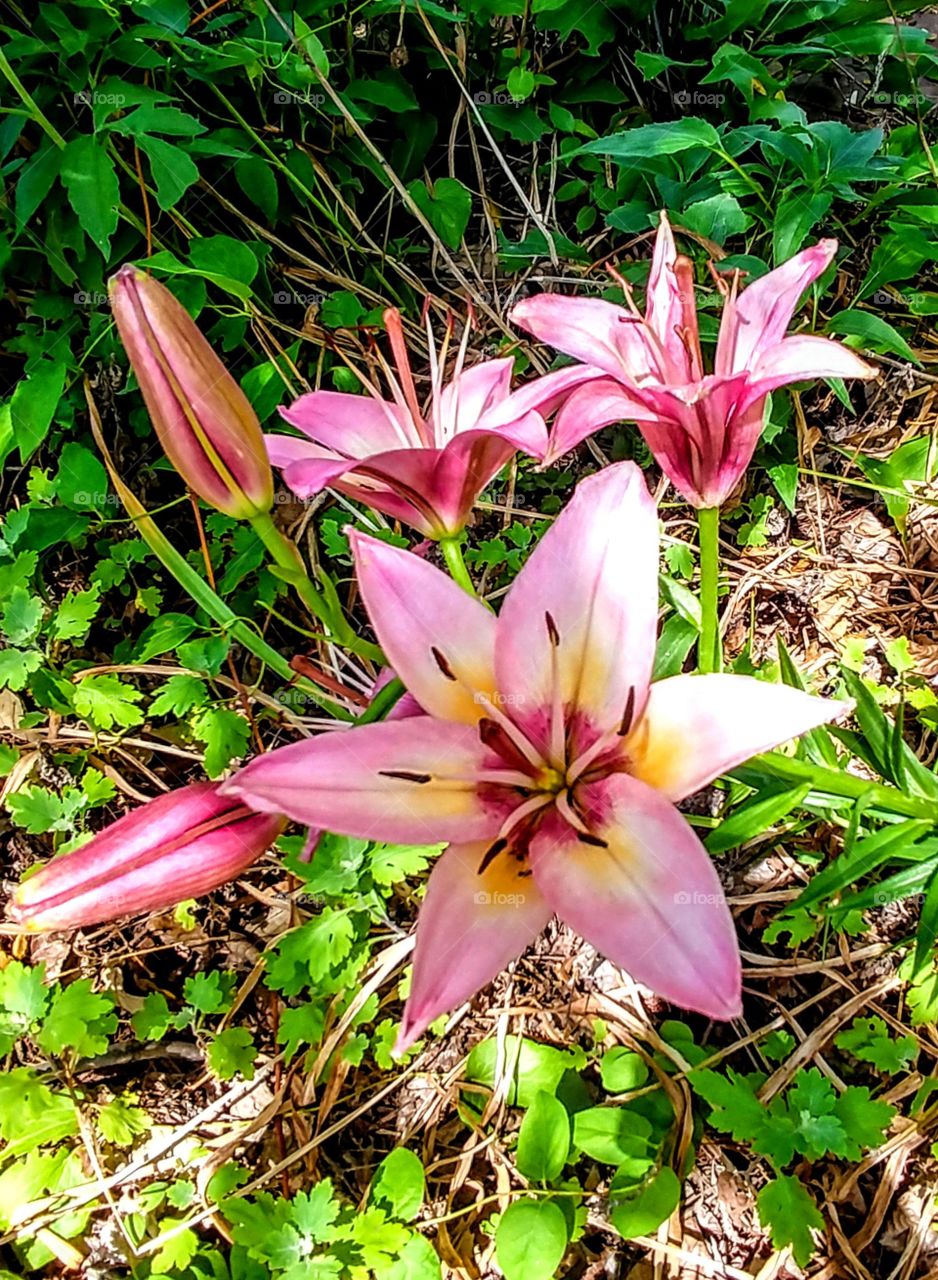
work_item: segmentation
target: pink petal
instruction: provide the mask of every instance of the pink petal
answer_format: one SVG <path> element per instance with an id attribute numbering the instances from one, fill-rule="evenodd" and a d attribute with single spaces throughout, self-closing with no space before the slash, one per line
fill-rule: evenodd
<path id="1" fill-rule="evenodd" d="M 350 534 L 362 596 L 381 646 L 398 675 L 428 714 L 473 725 L 485 712 L 478 691 L 490 698 L 494 695 L 495 616 L 483 604 L 454 583 L 449 576 L 416 555 L 354 531 Z"/>
<path id="2" fill-rule="evenodd" d="M 646 293 L 646 323 L 658 337 L 660 344 L 668 353 L 677 374 L 681 379 L 689 379 L 700 372 L 692 369 L 687 350 L 679 335 L 691 316 L 696 338 L 696 307 L 690 280 L 692 268 L 684 259 L 686 269 L 683 280 L 675 270 L 678 255 L 673 235 L 666 213 L 661 212 Z M 689 290 L 690 296 L 684 297 L 685 290 Z"/>
<path id="3" fill-rule="evenodd" d="M 811 379 L 836 377 L 869 379 L 877 376 L 879 371 L 844 345 L 823 337 L 810 335 L 799 335 L 785 339 L 762 353 L 750 375 L 750 382 L 741 407 L 788 383 Z"/>
<path id="4" fill-rule="evenodd" d="M 806 289 L 824 272 L 836 253 L 837 241 L 828 239 L 811 246 L 774 270 L 764 275 L 742 290 L 737 299 L 727 300 L 722 317 L 715 363 L 715 373 L 719 375 L 731 374 L 753 366 L 767 349 L 780 342 L 785 335 L 798 304 Z"/>
<path id="5" fill-rule="evenodd" d="M 545 419 L 566 402 L 569 396 L 582 385 L 604 377 L 603 371 L 592 366 L 576 363 L 534 378 L 517 389 L 499 406 L 491 411 L 480 424 L 490 429 L 504 429 L 505 424 L 527 421 L 533 413 Z M 537 457 L 542 457 L 546 441 L 542 440 L 539 454 L 534 439 L 520 440 L 516 428 L 511 435 L 521 449 Z"/>
<path id="6" fill-rule="evenodd" d="M 735 1018 L 741 1011 L 740 960 L 734 925 L 714 866 L 691 827 L 664 797 L 638 780 L 619 773 L 591 788 L 606 819 L 595 833 L 608 842 L 605 848 L 581 842 L 568 826 L 553 818 L 532 840 L 530 857 L 535 879 L 552 910 L 610 960 L 672 1003 L 720 1019 Z"/>
<path id="7" fill-rule="evenodd" d="M 496 803 L 482 803 L 473 779 L 485 762 L 486 754 L 475 729 L 424 715 L 329 732 L 261 755 L 223 784 L 222 794 L 236 795 L 258 811 L 283 813 L 298 822 L 362 838 L 408 843 L 423 843 L 494 838 L 505 815 Z"/>
<path id="8" fill-rule="evenodd" d="M 437 536 L 446 528 L 446 514 L 433 506 L 442 500 L 436 492 L 432 477 L 441 451 L 428 448 L 414 448 L 376 454 L 367 459 L 343 461 L 322 457 L 301 457 L 285 466 L 283 474 L 285 482 L 299 497 L 308 498 L 329 486 L 352 498 L 413 526 L 428 535 Z"/>
<path id="9" fill-rule="evenodd" d="M 616 464 L 579 483 L 571 501 L 556 519 L 514 581 L 498 619 L 496 639 L 496 674 L 498 687 L 512 716 L 546 749 L 556 670 L 560 701 L 573 721 L 572 748 L 575 754 L 621 721 L 628 702 L 638 715 L 644 706 L 654 655 L 657 612 L 658 526 L 656 511 L 639 468 L 633 463 Z"/>
<path id="10" fill-rule="evenodd" d="M 419 916 L 411 989 L 394 1052 L 401 1053 L 417 1040 L 436 1017 L 459 1006 L 492 980 L 509 963 L 516 958 L 544 928 L 552 913 L 530 875 L 524 875 L 524 866 L 505 853 L 498 857 L 480 874 L 479 868 L 488 846 L 484 842 L 449 846 L 434 866 Z"/>
<path id="11" fill-rule="evenodd" d="M 619 421 L 657 421 L 657 416 L 644 393 L 627 387 L 620 381 L 601 375 L 571 393 L 558 412 L 550 433 L 548 451 L 541 461 L 544 466 L 551 465 L 590 435 L 604 427 Z"/>
<path id="12" fill-rule="evenodd" d="M 773 684 L 750 677 L 726 674 L 679 675 L 652 684 L 645 713 L 625 745 L 630 772 L 677 802 L 752 756 L 775 747 L 829 721 L 850 708 L 850 703 L 812 696 L 782 684 Z"/>
<path id="13" fill-rule="evenodd" d="M 413 439 L 408 417 L 392 402 L 379 400 L 372 396 L 321 390 L 302 395 L 289 406 L 280 406 L 279 412 L 286 421 L 317 443 L 336 450 L 346 456 L 363 458 L 375 453 L 420 443 Z"/>
<path id="14" fill-rule="evenodd" d="M 483 361 L 465 370 L 445 386 L 440 397 L 440 417 L 447 431 L 447 436 L 469 430 L 478 426 L 482 417 L 505 401 L 509 394 L 514 361 L 510 356 L 500 359 Z M 445 438 L 438 443 L 445 443 Z"/>
<path id="15" fill-rule="evenodd" d="M 575 298 L 556 294 L 544 293 L 523 300 L 514 307 L 509 318 L 541 341 L 612 376 L 635 379 L 658 375 L 657 355 L 650 350 L 642 322 L 625 308 L 601 299 Z"/>

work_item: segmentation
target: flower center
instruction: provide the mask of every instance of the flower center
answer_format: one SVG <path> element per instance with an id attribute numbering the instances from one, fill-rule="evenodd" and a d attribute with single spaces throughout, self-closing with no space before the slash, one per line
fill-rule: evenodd
<path id="1" fill-rule="evenodd" d="M 555 794 L 564 789 L 567 784 L 564 773 L 554 767 L 545 764 L 542 768 L 538 770 L 533 779 L 533 790 Z"/>

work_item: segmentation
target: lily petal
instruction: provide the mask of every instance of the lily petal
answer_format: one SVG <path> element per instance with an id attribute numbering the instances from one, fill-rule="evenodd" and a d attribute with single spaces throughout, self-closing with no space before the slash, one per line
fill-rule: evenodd
<path id="1" fill-rule="evenodd" d="M 762 353 L 750 377 L 750 382 L 740 408 L 745 409 L 749 403 L 786 384 L 810 379 L 835 377 L 868 379 L 878 376 L 878 370 L 844 345 L 823 337 L 811 335 L 797 335 L 783 340 Z"/>
<path id="2" fill-rule="evenodd" d="M 400 678 L 428 714 L 473 725 L 485 714 L 485 704 L 477 695 L 481 690 L 489 700 L 494 696 L 494 653 L 496 622 L 493 614 L 441 571 L 413 553 L 352 530 L 350 536 L 361 594 L 382 648 Z"/>
<path id="3" fill-rule="evenodd" d="M 542 461 L 543 466 L 551 465 L 590 435 L 603 427 L 619 421 L 655 422 L 659 417 L 637 388 L 627 387 L 621 382 L 601 375 L 572 392 L 562 405 L 555 419 L 550 433 L 548 450 Z"/>
<path id="4" fill-rule="evenodd" d="M 513 718 L 546 750 L 549 744 L 550 711 L 559 702 L 573 722 L 573 754 L 588 748 L 597 738 L 620 723 L 627 704 L 637 716 L 644 708 L 654 655 L 657 612 L 658 521 L 655 507 L 638 466 L 628 462 L 610 466 L 580 483 L 571 499 L 513 582 L 498 620 L 495 663 L 498 687 Z"/>
<path id="5" fill-rule="evenodd" d="M 447 427 L 449 436 L 468 430 L 478 425 L 482 416 L 506 400 L 509 394 L 514 362 L 512 356 L 499 359 L 483 361 L 470 367 L 451 380 L 443 389 L 440 396 L 440 419 Z M 446 439 L 438 441 L 441 446 Z"/>
<path id="6" fill-rule="evenodd" d="M 506 816 L 497 803 L 480 801 L 474 777 L 485 764 L 486 753 L 474 728 L 422 715 L 325 733 L 257 758 L 222 784 L 221 794 L 235 795 L 260 812 L 283 813 L 298 822 L 361 838 L 408 843 L 438 843 L 442 841 L 494 838 Z"/>
<path id="7" fill-rule="evenodd" d="M 348 456 L 362 458 L 377 452 L 397 449 L 421 442 L 414 439 L 408 416 L 393 402 L 380 400 L 371 395 L 318 390 L 301 396 L 288 406 L 280 406 L 278 411 L 284 420 L 301 431 L 310 439 Z"/>
<path id="8" fill-rule="evenodd" d="M 539 340 L 614 377 L 624 377 L 637 380 L 644 376 L 658 376 L 658 360 L 650 348 L 641 320 L 625 308 L 601 299 L 579 298 L 549 293 L 543 293 L 521 300 L 511 311 L 509 319 L 526 330 Z"/>
<path id="9" fill-rule="evenodd" d="M 717 375 L 731 374 L 753 366 L 768 349 L 782 340 L 803 293 L 826 269 L 835 256 L 837 240 L 826 239 L 804 250 L 777 268 L 759 278 L 742 290 L 737 299 L 728 299 L 721 320 L 714 370 Z"/>
<path id="10" fill-rule="evenodd" d="M 434 1018 L 459 1006 L 487 984 L 543 930 L 552 913 L 533 880 L 518 861 L 503 853 L 479 874 L 488 845 L 481 843 L 455 844 L 446 849 L 433 868 L 418 920 L 412 985 L 394 1052 L 401 1053 L 419 1038 Z"/>
<path id="11" fill-rule="evenodd" d="M 741 1009 L 741 969 L 734 925 L 715 869 L 705 849 L 684 819 L 665 798 L 639 780 L 620 774 L 590 788 L 606 818 L 597 831 L 607 847 L 582 843 L 571 829 L 557 819 L 545 824 L 531 842 L 530 857 L 536 883 L 555 912 L 611 961 L 673 1003 L 722 1020 L 738 1016 Z"/>
<path id="12" fill-rule="evenodd" d="M 630 773 L 676 802 L 752 756 L 775 747 L 829 721 L 850 708 L 851 703 L 812 696 L 788 686 L 730 674 L 677 675 L 652 684 L 645 713 L 624 745 Z"/>

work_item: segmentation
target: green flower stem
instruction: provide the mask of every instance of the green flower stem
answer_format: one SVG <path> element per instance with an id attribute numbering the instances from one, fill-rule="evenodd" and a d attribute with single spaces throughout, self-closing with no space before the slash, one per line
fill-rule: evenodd
<path id="1" fill-rule="evenodd" d="M 885 784 L 875 783 L 848 773 L 815 765 L 806 761 L 771 752 L 756 757 L 744 765 L 747 772 L 754 770 L 797 783 L 808 783 L 816 792 L 853 800 L 864 800 L 868 808 L 874 808 L 900 815 L 938 821 L 938 805 L 932 800 L 911 795 Z"/>
<path id="2" fill-rule="evenodd" d="M 722 668 L 722 651 L 719 626 L 718 605 L 719 561 L 719 507 L 699 509 L 697 513 L 699 541 L 700 573 L 701 636 L 698 645 L 698 670 L 702 673 L 719 672 Z"/>
<path id="3" fill-rule="evenodd" d="M 454 536 L 439 539 L 439 544 L 449 572 L 454 581 L 470 595 L 476 596 L 477 592 L 471 578 L 463 556 L 460 539 Z"/>
<path id="4" fill-rule="evenodd" d="M 328 631 L 335 642 L 363 657 L 382 662 L 384 657 L 378 647 L 357 637 L 337 606 L 330 607 L 323 595 L 311 581 L 295 543 L 277 527 L 270 512 L 250 518 L 250 523 L 267 550 L 281 578 L 291 586 L 307 609 Z"/>

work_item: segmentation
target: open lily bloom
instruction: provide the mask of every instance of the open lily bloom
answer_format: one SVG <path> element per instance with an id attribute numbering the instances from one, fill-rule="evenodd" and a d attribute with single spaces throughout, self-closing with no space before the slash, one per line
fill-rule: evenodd
<path id="1" fill-rule="evenodd" d="M 547 430 L 541 413 L 550 411 L 570 387 L 584 380 L 580 370 L 563 370 L 511 393 L 512 358 L 491 360 L 463 369 L 471 326 L 467 323 L 456 357 L 453 378 L 443 386 L 448 338 L 437 354 L 428 317 L 432 390 L 426 412 L 420 405 L 406 350 L 400 313 L 390 308 L 384 316 L 398 375 L 382 359 L 381 363 L 393 397 L 388 401 L 360 374 L 367 396 L 319 390 L 305 395 L 280 411 L 285 420 L 303 433 L 303 438 L 274 433 L 264 438 L 272 464 L 282 469 L 285 482 L 302 499 L 329 487 L 396 518 L 435 538 L 454 535 L 463 528 L 478 496 L 518 449 L 540 457 L 547 447 Z"/>
<path id="2" fill-rule="evenodd" d="M 623 419 L 636 422 L 660 466 L 685 499 L 696 508 L 717 507 L 725 501 L 748 466 L 762 430 L 767 394 L 783 385 L 814 378 L 875 377 L 876 370 L 843 345 L 819 336 L 784 336 L 804 290 L 822 274 L 834 257 L 838 242 L 824 239 L 740 291 L 738 272 L 730 284 L 716 276 L 725 301 L 712 375 L 703 373 L 691 260 L 678 254 L 667 216 L 662 212 L 649 278 L 644 318 L 630 299 L 627 308 L 602 300 L 541 294 L 519 302 L 510 318 L 538 338 L 590 366 L 593 377 L 569 396 L 557 416 L 542 462 L 549 465 L 599 428 Z"/>
<path id="3" fill-rule="evenodd" d="M 468 999 L 521 952 L 555 912 L 606 956 L 672 1002 L 724 1020 L 740 1012 L 740 963 L 734 928 L 712 861 L 674 804 L 737 763 L 830 719 L 844 706 L 782 686 L 730 675 L 678 676 L 650 685 L 656 638 L 658 525 L 655 509 L 638 467 L 623 462 L 584 480 L 512 584 L 498 618 L 428 562 L 373 538 L 352 534 L 360 587 L 380 644 L 424 713 L 406 719 L 354 727 L 275 750 L 249 764 L 222 787 L 253 807 L 354 836 L 394 842 L 450 842 L 432 872 L 418 924 L 412 988 L 397 1047 L 410 1045 L 434 1018 Z"/>

